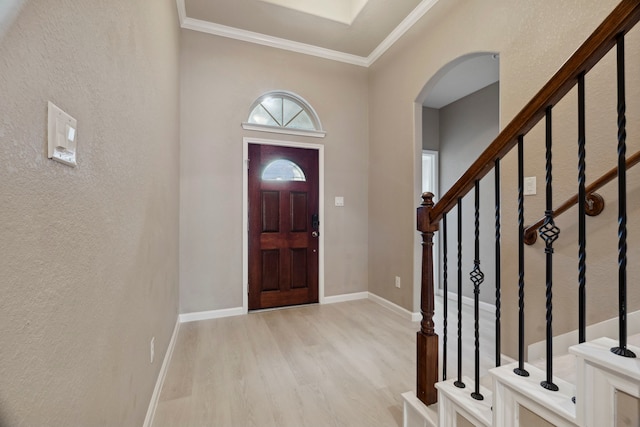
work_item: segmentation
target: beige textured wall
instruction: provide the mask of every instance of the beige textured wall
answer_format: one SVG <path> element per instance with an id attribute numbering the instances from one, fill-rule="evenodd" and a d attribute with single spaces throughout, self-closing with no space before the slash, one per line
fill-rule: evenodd
<path id="1" fill-rule="evenodd" d="M 243 137 L 289 140 L 325 145 L 325 218 L 321 218 L 325 241 L 325 296 L 367 291 L 368 213 L 368 152 L 367 69 L 185 30 L 182 34 L 181 55 L 181 185 L 180 252 L 181 312 L 193 312 L 242 306 L 242 211 Z M 285 90 L 294 92 L 306 99 L 317 112 L 327 133 L 324 139 L 281 135 L 270 133 L 244 131 L 240 125 L 247 120 L 251 103 L 262 94 L 272 90 Z M 345 208 L 335 208 L 334 196 L 345 196 Z"/>
<path id="2" fill-rule="evenodd" d="M 415 267 L 413 261 L 415 212 L 419 191 L 415 186 L 416 175 L 413 104 L 426 82 L 443 66 L 464 54 L 491 51 L 500 52 L 500 85 L 501 123 L 504 127 L 512 118 L 617 4 L 615 0 L 542 2 L 491 0 L 487 2 L 448 1 L 439 3 L 378 61 L 370 68 L 370 170 L 384 170 L 383 174 L 370 174 L 369 185 L 380 196 L 369 199 L 370 259 L 369 268 L 370 290 L 407 308 L 412 304 L 412 289 L 394 290 L 387 277 L 394 274 L 410 277 Z M 590 265 L 592 289 L 589 298 L 589 322 L 612 317 L 615 313 L 615 286 L 609 278 L 616 275 L 615 196 L 608 189 L 606 197 L 613 202 L 606 215 L 590 220 L 591 240 Z M 556 302 L 554 334 L 576 328 L 576 259 L 575 227 L 567 223 L 574 221 L 565 216 L 558 224 L 566 230 L 556 252 Z M 594 71 L 589 91 L 592 111 L 589 177 L 594 178 L 610 167 L 615 151 L 615 130 L 602 124 L 602 115 L 594 105 L 611 108 L 611 93 L 604 94 L 605 84 L 596 77 L 600 72 Z M 527 342 L 538 341 L 544 337 L 544 278 L 539 247 L 537 252 L 528 249 Z M 517 261 L 511 258 L 503 260 L 504 305 L 503 351 L 513 354 L 515 349 Z M 556 204 L 569 196 L 569 186 L 576 181 L 576 158 L 575 137 L 565 137 L 566 131 L 558 131 L 557 145 L 563 146 L 553 154 L 556 161 Z M 503 254 L 516 253 L 515 214 L 515 156 L 511 155 L 503 160 L 505 228 L 503 232 Z M 534 132 L 527 145 L 527 175 L 537 174 L 539 183 L 543 181 L 544 154 L 541 150 L 540 133 Z M 531 222 L 543 212 L 543 197 L 539 195 L 527 200 L 527 222 Z M 636 180 L 630 179 L 630 209 L 633 216 L 638 217 Z M 630 97 L 628 112 L 637 111 L 638 81 L 628 86 Z M 628 61 L 629 75 L 637 75 L 638 61 Z M 637 279 L 637 271 L 630 260 L 629 284 Z M 638 141 L 630 137 L 629 153 L 637 151 Z M 629 306 L 636 309 L 640 306 L 637 294 Z M 639 231 L 636 219 L 631 226 L 631 236 Z M 636 119 L 630 126 L 630 135 L 637 131 Z M 636 254 L 638 245 L 631 245 L 630 254 Z M 636 168 L 629 175 L 640 173 Z M 638 40 L 635 30 L 632 39 Z"/>
<path id="3" fill-rule="evenodd" d="M 0 39 L 0 205 L 0 290 L 0 426 L 141 426 L 178 313 L 178 137 L 178 59 L 179 37 L 175 1 L 112 0 L 108 2 L 93 0 L 27 1 L 12 27 Z M 71 168 L 46 159 L 47 101 L 51 100 L 78 120 L 78 168 Z M 156 361 L 150 365 L 149 344 L 155 335 Z"/>

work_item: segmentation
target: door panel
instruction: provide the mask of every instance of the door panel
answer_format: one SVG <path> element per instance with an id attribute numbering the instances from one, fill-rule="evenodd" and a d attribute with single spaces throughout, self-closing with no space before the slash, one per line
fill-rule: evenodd
<path id="1" fill-rule="evenodd" d="M 291 192 L 290 195 L 291 200 L 290 202 L 291 210 L 290 208 L 291 216 L 291 232 L 307 232 L 308 216 L 307 208 L 308 204 L 307 193 L 295 192 Z"/>
<path id="2" fill-rule="evenodd" d="M 318 302 L 318 237 L 317 232 L 318 196 L 318 150 L 249 144 L 249 309 L 255 309 Z M 285 179 L 279 180 L 270 175 L 268 180 L 262 179 L 262 173 L 266 167 L 276 160 L 288 160 L 298 166 L 304 174 L 304 180 L 297 174 L 282 174 Z M 295 176 L 296 181 L 288 181 L 287 177 Z"/>
<path id="3" fill-rule="evenodd" d="M 278 232 L 280 223 L 279 214 L 279 198 L 280 194 L 276 191 L 262 191 L 262 232 Z"/>

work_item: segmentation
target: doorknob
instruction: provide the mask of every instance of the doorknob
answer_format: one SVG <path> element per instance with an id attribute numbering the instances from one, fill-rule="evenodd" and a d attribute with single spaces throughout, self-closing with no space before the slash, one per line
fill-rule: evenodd
<path id="1" fill-rule="evenodd" d="M 320 234 L 316 231 L 313 231 L 312 233 L 312 237 L 317 238 L 319 235 Z"/>

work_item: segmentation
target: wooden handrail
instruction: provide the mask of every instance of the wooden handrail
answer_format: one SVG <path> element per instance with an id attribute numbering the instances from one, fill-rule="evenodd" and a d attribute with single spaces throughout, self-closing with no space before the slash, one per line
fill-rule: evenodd
<path id="1" fill-rule="evenodd" d="M 429 213 L 431 223 L 436 223 L 457 204 L 458 198 L 464 197 L 473 187 L 475 181 L 485 176 L 494 166 L 495 161 L 502 158 L 516 145 L 518 136 L 527 134 L 544 116 L 546 108 L 555 104 L 567 94 L 577 83 L 577 78 L 580 74 L 588 72 L 615 44 L 617 35 L 628 32 L 640 19 L 640 0 L 623 0 L 605 20 L 554 75 L 544 87 L 525 106 L 504 129 L 481 155 L 441 199 Z"/>
<path id="2" fill-rule="evenodd" d="M 592 199 L 597 203 L 602 203 L 602 207 L 604 207 L 604 200 L 599 201 L 598 198 L 602 198 L 594 192 L 599 189 L 616 178 L 619 169 L 616 167 L 610 170 L 584 189 L 587 196 L 587 201 L 589 200 L 589 196 L 596 196 Z M 545 217 L 542 217 L 535 223 L 524 229 L 524 242 L 528 245 L 533 245 L 537 239 L 537 229 L 544 223 Z M 576 204 L 578 203 L 578 194 L 576 194 L 553 211 L 553 216 L 554 218 L 560 215 Z M 626 168 L 629 169 L 639 163 L 640 163 L 640 151 L 626 159 Z"/>

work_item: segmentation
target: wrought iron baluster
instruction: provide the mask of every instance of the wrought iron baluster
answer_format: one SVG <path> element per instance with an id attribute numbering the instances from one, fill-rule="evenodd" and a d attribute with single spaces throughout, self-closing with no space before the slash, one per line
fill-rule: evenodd
<path id="1" fill-rule="evenodd" d="M 620 34 L 617 41 L 617 65 L 618 103 L 617 107 L 618 117 L 617 123 L 618 127 L 618 199 L 619 206 L 618 223 L 618 266 L 619 272 L 618 276 L 619 322 L 619 346 L 611 349 L 614 354 L 632 358 L 636 357 L 635 353 L 627 348 L 627 311 L 626 304 L 627 282 L 627 217 L 626 194 L 626 122 L 625 77 L 624 34 Z"/>
<path id="2" fill-rule="evenodd" d="M 585 208 L 586 196 L 585 186 L 586 156 L 585 144 L 586 140 L 585 95 L 585 72 L 578 77 L 578 150 L 579 157 L 578 164 L 578 182 L 579 186 L 578 199 L 579 255 L 578 277 L 579 287 L 579 343 L 583 343 L 586 339 L 586 212 Z"/>
<path id="3" fill-rule="evenodd" d="M 559 228 L 555 224 L 553 216 L 552 183 L 552 106 L 547 106 L 546 111 L 546 200 L 545 220 L 542 226 L 539 230 L 541 238 L 545 241 L 546 267 L 546 380 L 541 382 L 541 386 L 546 389 L 552 391 L 556 391 L 560 388 L 553 383 L 553 359 L 552 344 L 553 340 L 552 329 L 552 312 L 553 252 L 554 254 L 553 244 L 558 237 L 560 232 Z"/>
<path id="4" fill-rule="evenodd" d="M 457 202 L 458 214 L 457 222 L 458 240 L 458 282 L 457 287 L 458 299 L 457 303 L 458 317 L 458 342 L 457 361 L 458 379 L 454 383 L 455 386 L 459 388 L 465 388 L 465 384 L 462 380 L 462 198 L 458 198 Z"/>
<path id="5" fill-rule="evenodd" d="M 518 249 L 518 263 L 519 267 L 518 290 L 519 309 L 518 334 L 518 367 L 513 370 L 518 376 L 528 377 L 529 373 L 524 368 L 524 336 L 525 332 L 524 299 L 524 288 L 525 284 L 524 277 L 525 268 L 524 257 L 524 151 L 523 146 L 524 138 L 522 134 L 518 138 L 518 225 L 519 229 L 518 236 L 519 240 Z"/>
<path id="6" fill-rule="evenodd" d="M 475 339 L 475 367 L 474 371 L 475 391 L 470 395 L 477 400 L 483 400 L 484 398 L 480 391 L 480 372 L 479 329 L 479 302 L 480 286 L 484 280 L 484 274 L 480 268 L 480 255 L 479 230 L 480 186 L 479 180 L 475 180 L 475 225 L 474 223 L 475 236 L 474 267 L 470 274 L 470 277 L 474 287 L 474 317 Z"/>
<path id="7" fill-rule="evenodd" d="M 494 172 L 495 174 L 495 257 L 495 273 L 496 277 L 495 290 L 495 303 L 496 307 L 495 322 L 495 356 L 496 360 L 495 367 L 501 366 L 501 267 L 500 263 L 501 259 L 501 219 L 500 215 L 501 211 L 500 201 L 500 159 L 496 159 Z"/>

